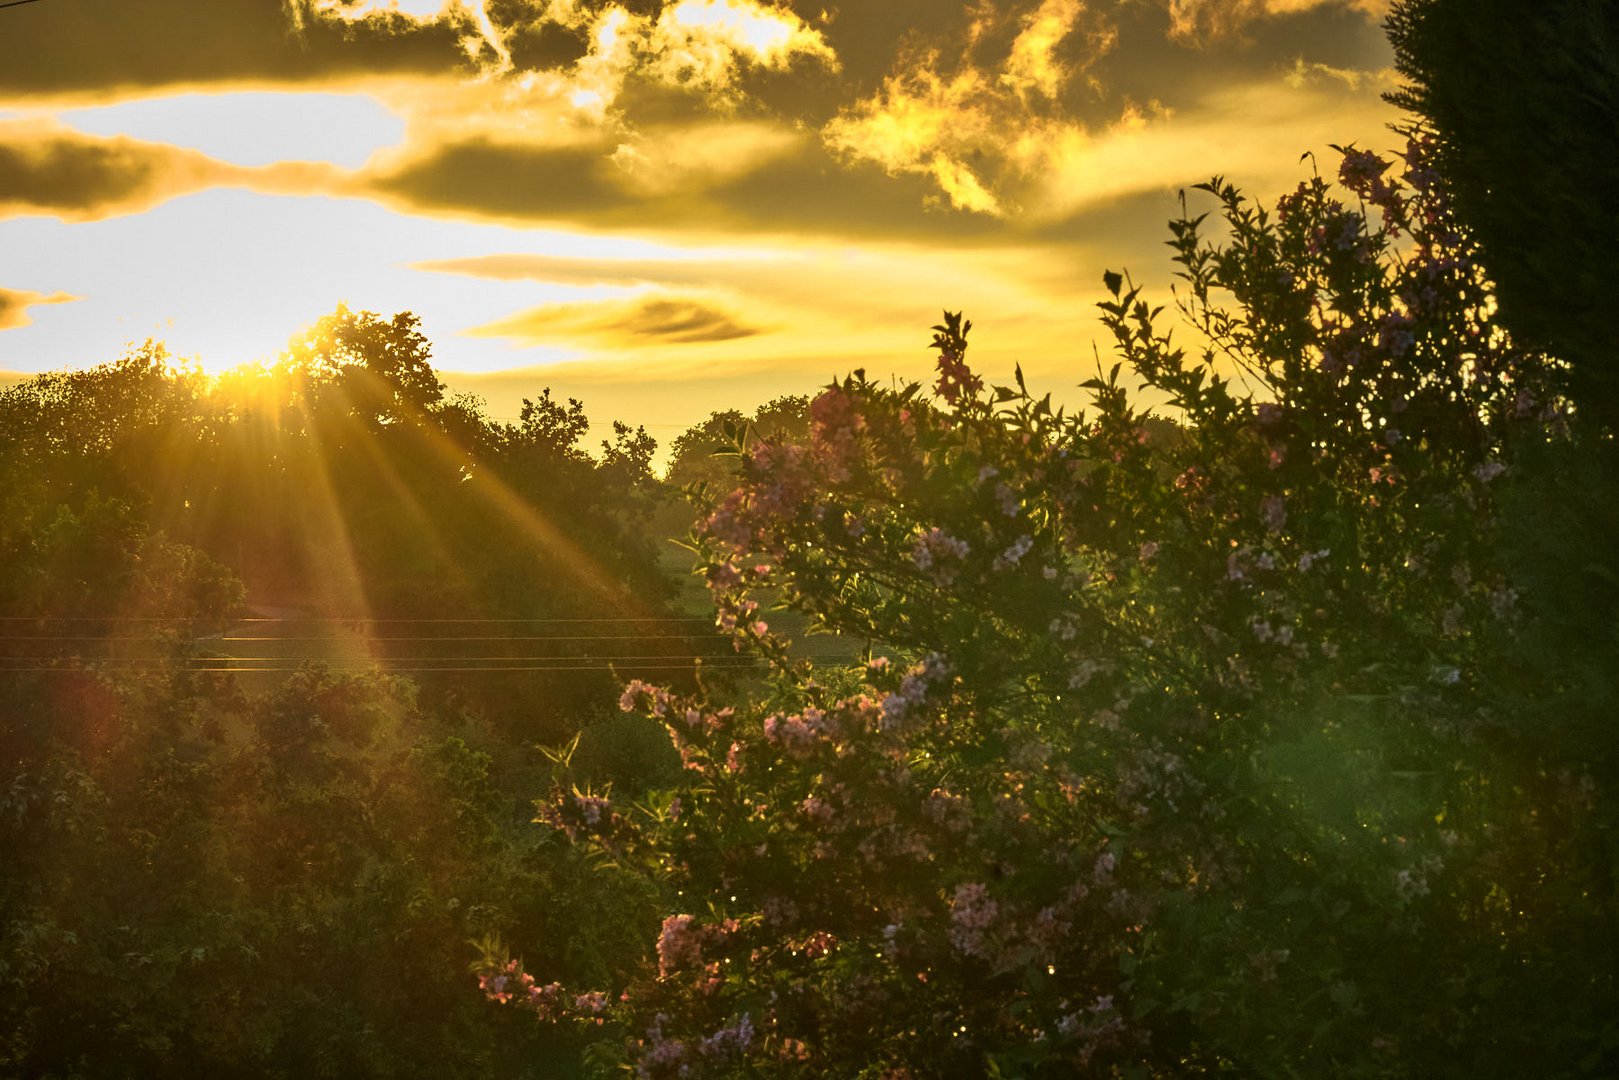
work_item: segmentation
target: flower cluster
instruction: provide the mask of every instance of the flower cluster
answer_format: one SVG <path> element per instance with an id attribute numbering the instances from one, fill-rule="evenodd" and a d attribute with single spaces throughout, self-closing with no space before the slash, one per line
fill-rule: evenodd
<path id="1" fill-rule="evenodd" d="M 620 704 L 664 723 L 688 770 L 677 790 L 636 817 L 587 792 L 558 790 L 545 819 L 575 839 L 619 854 L 683 909 L 664 918 L 648 968 L 627 974 L 621 1015 L 639 1075 L 1063 1075 L 1085 1070 L 1380 1073 L 1373 1037 L 1439 1041 L 1448 1022 L 1422 1004 L 1452 991 L 1406 966 L 1388 983 L 1387 958 L 1420 953 L 1446 910 L 1461 937 L 1497 902 L 1440 835 L 1439 822 L 1492 811 L 1466 762 L 1490 710 L 1478 695 L 1489 641 L 1510 633 L 1515 596 L 1488 547 L 1515 440 L 1553 437 L 1554 374 L 1492 327 L 1487 285 L 1414 140 L 1403 163 L 1345 150 L 1339 190 L 1318 176 L 1266 213 L 1225 183 L 1207 184 L 1226 226 L 1216 246 L 1190 215 L 1173 226 L 1186 285 L 1180 314 L 1215 348 L 1199 359 L 1178 348 L 1139 289 L 1110 273 L 1101 311 L 1122 366 L 1090 381 L 1093 409 L 1067 416 L 1020 385 L 987 393 L 966 362 L 966 321 L 951 312 L 934 332 L 940 372 L 932 393 L 844 379 L 812 402 L 808 440 L 761 442 L 743 460 L 738 487 L 710 504 L 693 537 L 724 628 L 771 667 L 767 681 L 726 706 L 631 682 Z M 876 651 L 861 663 L 810 665 L 757 616 L 766 591 L 824 629 Z M 1178 411 L 1174 422 L 1141 411 L 1118 378 L 1124 368 Z M 1236 358 L 1245 381 L 1230 380 L 1221 357 Z"/>

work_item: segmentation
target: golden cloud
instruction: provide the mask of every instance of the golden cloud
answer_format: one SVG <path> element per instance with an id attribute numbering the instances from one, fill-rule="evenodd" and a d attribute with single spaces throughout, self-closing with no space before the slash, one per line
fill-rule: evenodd
<path id="1" fill-rule="evenodd" d="M 1005 129 L 1000 125 L 1016 95 L 1002 95 L 982 72 L 970 67 L 947 79 L 933 70 L 934 64 L 926 61 L 907 73 L 888 78 L 877 95 L 842 113 L 825 127 L 822 134 L 829 148 L 847 160 L 875 162 L 890 175 L 913 173 L 930 176 L 956 208 L 999 216 L 1004 210 L 984 185 L 967 161 L 1002 143 Z"/>
<path id="2" fill-rule="evenodd" d="M 1032 213 L 1040 219 L 1059 219 L 1135 193 L 1173 190 L 1206 180 L 1216 170 L 1266 195 L 1295 183 L 1300 150 L 1324 149 L 1327 141 L 1375 143 L 1399 114 L 1375 90 L 1382 80 L 1370 75 L 1350 89 L 1338 80 L 1299 81 L 1290 73 L 1280 81 L 1264 80 L 1211 95 L 1196 109 L 1157 119 L 1135 114 L 1096 136 L 1074 130 L 1052 143 L 1037 182 L 1025 191 Z M 1332 115 L 1334 133 L 1323 138 L 1319 117 Z M 1240 159 L 1230 152 L 1235 144 L 1244 148 Z"/>
<path id="3" fill-rule="evenodd" d="M 1234 89 L 1203 95 L 1177 111 L 1156 100 L 1141 102 L 1110 94 L 1096 66 L 1118 46 L 1117 10 L 1081 0 L 1038 0 L 1019 14 L 999 7 L 979 6 L 958 59 L 950 63 L 939 48 L 915 52 L 868 97 L 842 110 L 821 132 L 827 148 L 847 162 L 876 164 L 890 175 L 926 176 L 937 190 L 936 201 L 983 216 L 1044 221 L 1071 215 L 1102 201 L 1206 178 L 1186 175 L 1186 168 L 1234 170 L 1256 159 L 1254 131 L 1268 149 L 1280 139 L 1296 140 L 1293 151 L 1322 144 L 1314 125 L 1321 115 L 1394 117 L 1375 95 L 1386 74 L 1300 61 L 1280 78 L 1250 75 Z M 1195 44 L 1234 34 L 1254 20 L 1293 15 L 1332 4 L 1372 14 L 1386 6 L 1384 0 L 1164 0 L 1170 38 Z M 1077 115 L 1075 100 L 1086 102 L 1087 120 Z M 1320 88 L 1323 81 L 1337 81 L 1336 95 Z"/>
<path id="4" fill-rule="evenodd" d="M 1071 66 L 1057 58 L 1057 49 L 1076 28 L 1086 9 L 1085 0 L 1043 0 L 1039 7 L 1024 18 L 1022 28 L 1013 42 L 1000 79 L 1022 96 L 1037 93 L 1048 99 L 1056 99 L 1073 74 Z M 1093 36 L 1091 52 L 1092 57 L 1110 49 L 1116 40 L 1116 34 L 1111 27 L 1103 26 Z"/>
<path id="5" fill-rule="evenodd" d="M 441 28 L 451 32 L 470 61 L 509 67 L 511 57 L 482 0 L 285 0 L 288 15 L 296 31 L 302 33 L 313 23 L 333 23 L 347 27 L 365 26 L 369 30 L 386 34 L 402 34 L 425 28 Z"/>
<path id="6" fill-rule="evenodd" d="M 68 222 L 83 222 L 142 212 L 174 198 L 213 187 L 239 187 L 275 194 L 323 194 L 343 192 L 351 187 L 343 170 L 329 164 L 313 162 L 283 162 L 261 167 L 245 167 L 219 161 L 194 150 L 122 137 L 89 136 L 48 118 L 29 117 L 0 121 L 0 218 L 25 215 L 53 216 Z"/>
<path id="7" fill-rule="evenodd" d="M 682 0 L 662 10 L 653 28 L 646 50 L 656 76 L 673 84 L 721 90 L 729 88 L 739 64 L 744 62 L 775 70 L 786 70 L 798 59 L 813 59 L 835 69 L 837 58 L 823 36 L 787 9 L 763 5 L 752 0 Z"/>
<path id="8" fill-rule="evenodd" d="M 402 5 L 400 0 L 288 0 L 289 15 L 300 30 L 313 23 L 365 28 L 374 33 L 399 34 L 431 27 L 455 35 L 468 59 L 490 76 L 555 75 L 568 85 L 553 83 L 575 107 L 600 117 L 612 108 L 631 77 L 729 100 L 739 72 L 748 67 L 784 71 L 803 58 L 836 68 L 837 58 L 823 36 L 786 7 L 752 0 L 681 0 L 662 4 L 655 14 L 641 14 L 622 3 L 589 4 L 576 0 L 554 0 L 514 12 L 507 5 L 492 11 L 488 0 L 426 0 Z M 581 53 L 572 64 L 537 68 L 516 60 L 518 40 L 554 26 L 581 38 Z"/>
<path id="9" fill-rule="evenodd" d="M 765 331 L 745 323 L 721 306 L 699 296 L 652 293 L 619 299 L 555 304 L 538 307 L 468 331 L 471 336 L 508 338 L 522 345 L 589 345 L 627 348 L 664 345 L 720 342 L 755 336 Z"/>
<path id="10" fill-rule="evenodd" d="M 736 80 L 744 69 L 786 70 L 801 58 L 816 61 L 835 70 L 838 60 L 823 36 L 789 10 L 746 0 L 682 0 L 664 6 L 656 16 L 635 14 L 617 3 L 608 4 L 588 19 L 588 52 L 575 63 L 570 77 L 576 85 L 569 96 L 575 105 L 604 117 L 613 110 L 631 77 L 701 95 L 724 107 L 737 102 Z M 588 18 L 575 7 L 567 15 L 575 23 Z"/>
<path id="11" fill-rule="evenodd" d="M 913 55 L 902 70 L 886 78 L 877 93 L 843 111 L 822 130 L 827 146 L 847 160 L 875 162 L 891 175 L 910 173 L 930 176 L 953 208 L 1000 217 L 1015 211 L 997 174 L 1031 165 L 1039 147 L 1075 128 L 1058 103 L 1071 81 L 1087 73 L 1118 41 L 1113 24 L 1081 0 L 1041 0 L 1020 15 L 979 7 L 966 36 L 968 47 L 952 73 L 938 48 Z M 973 53 L 980 43 L 994 38 L 1001 22 L 1012 21 L 1017 29 L 1004 55 L 988 67 L 976 62 Z M 1069 42 L 1069 59 L 1059 58 L 1058 49 Z"/>
<path id="12" fill-rule="evenodd" d="M 33 323 L 27 309 L 34 306 L 59 304 L 79 301 L 84 298 L 59 291 L 48 295 L 32 291 L 0 288 L 0 331 L 23 328 Z"/>
<path id="13" fill-rule="evenodd" d="M 110 138 L 87 136 L 50 119 L 28 118 L 0 122 L 0 217 L 28 214 L 52 215 L 67 221 L 86 221 L 142 211 L 181 194 L 199 190 L 236 174 L 237 170 L 197 152 L 122 137 Z"/>
<path id="14" fill-rule="evenodd" d="M 702 191 L 734 180 L 793 153 L 804 141 L 803 134 L 779 123 L 734 120 L 644 130 L 630 133 L 611 155 L 621 187 L 641 195 L 664 196 Z"/>

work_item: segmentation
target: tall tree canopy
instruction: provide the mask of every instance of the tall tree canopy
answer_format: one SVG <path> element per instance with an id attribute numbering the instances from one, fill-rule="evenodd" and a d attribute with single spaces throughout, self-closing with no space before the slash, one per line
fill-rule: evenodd
<path id="1" fill-rule="evenodd" d="M 1424 117 L 1437 141 L 1436 167 L 1445 175 L 1460 218 L 1476 236 L 1497 289 L 1502 324 L 1521 339 L 1572 362 L 1580 405 L 1611 426 L 1619 423 L 1619 369 L 1609 324 L 1614 283 L 1619 277 L 1619 177 L 1619 6 L 1605 0 L 1401 0 L 1387 23 L 1399 69 L 1410 83 L 1390 99 Z"/>

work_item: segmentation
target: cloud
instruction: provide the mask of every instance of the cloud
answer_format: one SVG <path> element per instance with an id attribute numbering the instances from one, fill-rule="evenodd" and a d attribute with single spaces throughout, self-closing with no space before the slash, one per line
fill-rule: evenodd
<path id="1" fill-rule="evenodd" d="M 31 325 L 32 321 L 27 309 L 34 306 L 59 304 L 79 301 L 84 298 L 59 291 L 48 295 L 32 291 L 0 288 L 0 331 L 22 328 Z"/>
<path id="2" fill-rule="evenodd" d="M 720 342 L 755 336 L 765 331 L 740 321 L 734 314 L 701 297 L 664 294 L 647 294 L 623 299 L 546 305 L 467 331 L 473 336 L 506 338 L 525 346 L 562 344 L 629 347 Z"/>
<path id="3" fill-rule="evenodd" d="M 120 137 L 105 138 L 83 135 L 48 119 L 0 120 L 0 217 L 22 214 L 45 214 L 71 221 L 85 221 L 144 210 L 183 193 L 199 190 L 230 175 L 234 170 L 197 152 Z"/>
<path id="4" fill-rule="evenodd" d="M 435 27 L 451 34 L 471 62 L 510 67 L 511 56 L 504 43 L 503 36 L 493 23 L 483 0 L 285 0 L 289 17 L 297 30 L 303 33 L 311 24 L 334 23 L 347 28 L 363 27 L 374 33 L 396 36 Z"/>
<path id="5" fill-rule="evenodd" d="M 952 64 L 938 46 L 915 54 L 872 95 L 845 109 L 822 130 L 826 145 L 845 160 L 874 162 L 890 175 L 912 174 L 929 176 L 953 208 L 994 216 L 1010 215 L 1018 210 L 999 189 L 1001 175 L 1037 166 L 1042 145 L 1078 127 L 1060 104 L 1070 83 L 1114 47 L 1117 35 L 1110 20 L 1094 16 L 1083 0 L 1043 0 L 1010 20 L 1017 30 L 1004 51 L 985 66 L 973 55 L 975 45 L 990 39 L 1011 16 L 987 7 L 965 36 L 969 47 Z M 1067 57 L 1058 53 L 1066 41 L 1070 46 Z"/>
<path id="6" fill-rule="evenodd" d="M 874 170 L 851 170 L 838 164 L 815 137 L 780 124 L 733 121 L 727 125 L 662 125 L 609 141 L 599 136 L 575 145 L 520 144 L 489 138 L 427 146 L 377 160 L 353 181 L 353 190 L 407 213 L 532 227 L 537 225 L 696 238 L 704 244 L 725 243 L 721 237 L 744 232 L 757 242 L 798 237 L 819 237 L 864 244 L 902 237 L 941 242 L 989 238 L 997 220 L 985 216 L 942 213 L 926 204 L 927 186 L 921 179 L 891 179 Z"/>
<path id="7" fill-rule="evenodd" d="M 696 86 L 713 90 L 729 90 L 740 65 L 751 64 L 769 70 L 785 71 L 800 59 L 817 61 L 835 69 L 837 58 L 823 36 L 787 9 L 762 5 L 752 0 L 683 0 L 665 7 L 650 30 L 645 48 L 654 76 L 672 84 Z"/>
<path id="8" fill-rule="evenodd" d="M 562 77 L 572 84 L 568 96 L 576 106 L 603 115 L 614 106 L 629 80 L 633 79 L 735 102 L 738 76 L 748 68 L 784 72 L 803 59 L 836 68 L 837 58 L 823 36 L 788 8 L 754 0 L 667 0 L 642 13 L 647 4 L 561 0 L 516 4 L 474 0 L 424 1 L 403 9 L 398 0 L 288 0 L 288 12 L 300 33 L 313 26 L 363 28 L 372 35 L 397 36 L 434 29 L 455 39 L 468 61 L 490 76 L 521 76 L 542 73 Z M 533 50 L 531 42 L 550 36 L 551 50 Z M 573 37 L 572 48 L 555 48 L 561 37 Z"/>
<path id="9" fill-rule="evenodd" d="M 232 0 L 205 4 L 190 0 L 143 0 L 139 3 L 48 2 L 11 9 L 5 15 L 5 33 L 0 35 L 0 96 L 14 98 L 87 98 L 98 101 L 160 87 L 191 87 L 212 84 L 258 87 L 476 70 L 463 45 L 465 20 L 425 21 L 401 18 L 349 22 L 336 19 L 299 17 L 309 6 L 301 0 Z"/>
<path id="10" fill-rule="evenodd" d="M 567 74 L 574 85 L 568 96 L 577 107 L 623 123 L 633 121 L 633 109 L 624 109 L 624 100 L 647 89 L 679 92 L 730 112 L 745 100 L 742 76 L 762 72 L 786 72 L 804 60 L 835 71 L 839 61 L 824 37 L 789 10 L 748 0 L 682 0 L 663 4 L 656 14 L 638 14 L 615 2 L 587 14 L 582 5 L 561 4 L 568 12 L 553 12 L 567 24 L 582 26 L 589 46 Z"/>
<path id="11" fill-rule="evenodd" d="M 1013 245 L 953 247 L 933 240 L 917 243 L 866 242 L 855 249 L 826 238 L 783 243 L 779 238 L 748 249 L 700 248 L 666 249 L 653 257 L 630 251 L 618 255 L 518 252 L 414 263 L 412 269 L 506 283 L 532 282 L 563 300 L 548 311 L 592 320 L 605 314 L 616 328 L 640 325 L 627 309 L 650 298 L 692 298 L 743 326 L 769 329 L 741 347 L 681 350 L 679 360 L 712 370 L 717 365 L 740 372 L 781 357 L 822 358 L 813 370 L 831 376 L 830 358 L 890 345 L 896 356 L 921 355 L 914 331 L 936 321 L 941 305 L 994 314 L 1011 326 L 1034 325 L 1051 296 L 1070 296 L 1074 286 L 1074 248 L 1026 242 Z M 624 363 L 635 349 L 644 361 L 646 338 L 617 332 L 609 336 L 575 341 L 597 362 Z M 599 304 L 576 304 L 565 293 L 591 290 Z M 549 336 L 529 339 L 549 343 L 559 339 Z M 742 340 L 717 334 L 717 342 Z M 659 356 L 664 366 L 675 357 Z"/>
<path id="12" fill-rule="evenodd" d="M 1289 16 L 1324 8 L 1341 8 L 1356 11 L 1370 19 L 1381 20 L 1388 12 L 1392 0 L 1168 0 L 1167 8 L 1170 18 L 1170 36 L 1185 45 L 1205 46 L 1241 36 L 1250 25 L 1261 20 Z"/>
<path id="13" fill-rule="evenodd" d="M 610 155 L 620 186 L 640 195 L 663 196 L 701 192 L 737 180 L 768 163 L 789 156 L 804 140 L 803 134 L 780 124 L 754 121 L 734 120 L 663 127 L 630 133 Z"/>
<path id="14" fill-rule="evenodd" d="M 48 118 L 31 117 L 0 122 L 0 218 L 23 215 L 44 215 L 70 222 L 91 221 L 146 211 L 173 198 L 214 187 L 241 187 L 272 194 L 330 194 L 347 188 L 345 171 L 322 162 L 283 162 L 253 169 L 221 162 L 193 150 L 123 137 L 102 137 L 83 134 Z"/>
<path id="15" fill-rule="evenodd" d="M 95 82 L 115 101 L 164 83 L 237 89 L 257 84 L 361 88 L 404 123 L 404 137 L 353 173 L 271 164 L 252 174 L 155 148 L 62 146 L 60 157 L 104 158 L 96 198 L 32 194 L 5 201 L 9 211 L 60 213 L 77 220 L 138 210 L 198 187 L 232 184 L 265 191 L 357 195 L 409 212 L 492 221 L 692 231 L 749 228 L 791 235 L 828 230 L 847 236 L 979 235 L 1047 216 L 1046 173 L 1081 147 L 1170 122 L 1254 57 L 1183 46 L 1231 40 L 1245 26 L 1290 24 L 1380 8 L 1383 0 L 891 0 L 879 4 L 765 0 L 247 0 L 210 6 L 151 0 L 136 19 L 120 4 L 94 24 L 59 11 L 0 43 L 0 98 L 60 105 Z M 1356 78 L 1355 59 L 1330 51 L 1284 55 L 1307 71 L 1334 69 Z M 200 43 L 181 51 L 153 28 L 166 22 Z M 832 78 L 848 57 L 848 81 Z M 10 153 L 12 181 L 23 171 Z"/>
<path id="16" fill-rule="evenodd" d="M 1174 190 L 1207 180 L 1218 171 L 1266 199 L 1297 181 L 1299 152 L 1326 149 L 1326 141 L 1375 143 L 1399 113 L 1376 92 L 1382 81 L 1370 74 L 1347 88 L 1340 79 L 1296 77 L 1292 72 L 1280 77 L 1249 82 L 1208 96 L 1197 108 L 1166 117 L 1136 116 L 1095 135 L 1072 131 L 1053 142 L 1038 178 L 1023 192 L 1032 216 L 1051 221 L 1066 218 L 1137 193 Z M 1320 116 L 1333 116 L 1332 133 L 1323 137 Z M 1237 144 L 1244 148 L 1240 158 L 1230 151 Z"/>
<path id="17" fill-rule="evenodd" d="M 480 139 L 433 147 L 370 172 L 364 181 L 371 196 L 411 212 L 524 224 L 578 222 L 631 205 L 631 200 L 608 182 L 607 149 L 601 146 L 553 147 L 517 146 Z"/>
<path id="18" fill-rule="evenodd" d="M 1057 99 L 1074 72 L 1058 57 L 1057 51 L 1063 40 L 1075 31 L 1086 10 L 1085 0 L 1044 0 L 1037 9 L 1024 17 L 1022 28 L 1013 43 L 1000 78 L 1022 96 L 1037 93 L 1048 99 Z M 1117 36 L 1107 27 L 1093 40 L 1093 49 L 1110 49 Z"/>
<path id="19" fill-rule="evenodd" d="M 1383 84 L 1383 74 L 1292 56 L 1292 69 L 1240 67 L 1207 52 L 1164 59 L 1156 88 L 1164 97 L 1135 98 L 1117 87 L 1118 69 L 1139 62 L 1140 40 L 1121 43 L 1126 13 L 1139 37 L 1141 8 L 1076 0 L 1039 0 L 1021 5 L 983 5 L 952 51 L 940 43 L 910 51 L 873 92 L 841 110 L 821 132 L 827 149 L 852 166 L 875 164 L 891 177 L 924 177 L 932 184 L 934 203 L 971 214 L 1025 223 L 1048 222 L 1109 199 L 1190 182 L 1185 169 L 1238 171 L 1282 136 L 1300 140 L 1293 151 L 1320 145 L 1318 119 L 1347 106 L 1357 119 L 1375 112 L 1381 121 L 1394 118 L 1372 92 Z M 1183 47 L 1232 37 L 1252 22 L 1354 11 L 1369 16 L 1384 6 L 1381 0 L 1160 0 L 1158 34 Z M 1225 73 L 1207 86 L 1168 77 L 1176 65 Z M 1327 79 L 1339 82 L 1337 96 L 1319 89 Z M 1285 47 L 1285 34 L 1268 43 L 1268 48 Z M 1230 110 L 1239 99 L 1247 115 Z"/>

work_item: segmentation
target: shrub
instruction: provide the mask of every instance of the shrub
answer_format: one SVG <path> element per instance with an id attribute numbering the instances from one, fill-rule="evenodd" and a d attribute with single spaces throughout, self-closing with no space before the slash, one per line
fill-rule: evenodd
<path id="1" fill-rule="evenodd" d="M 710 505 L 694 537 L 725 631 L 774 670 L 768 688 L 728 704 L 632 682 L 622 705 L 662 720 L 686 766 L 682 783 L 633 807 L 563 782 L 542 806 L 541 820 L 661 888 L 667 917 L 645 963 L 602 990 L 567 989 L 496 955 L 482 974 L 485 991 L 550 1018 L 611 1023 L 638 1075 L 1070 1075 L 1077 1069 L 1172 1075 L 1196 1071 L 1363 1076 L 1595 1071 L 1614 1064 L 1614 908 L 1598 810 L 1609 794 L 1579 763 L 1524 751 L 1495 683 L 1524 626 L 1495 542 L 1501 495 L 1520 452 L 1563 439 L 1562 367 L 1516 347 L 1500 329 L 1471 242 L 1454 221 L 1420 138 L 1399 165 L 1348 147 L 1335 185 L 1316 175 L 1266 209 L 1216 178 L 1218 239 L 1207 214 L 1172 221 L 1184 347 L 1137 286 L 1110 271 L 1100 309 L 1119 362 L 1089 381 L 1092 407 L 1072 416 L 1017 385 L 987 388 L 966 362 L 969 323 L 950 312 L 935 330 L 935 386 L 881 387 L 858 372 L 813 400 L 807 441 L 761 440 L 744 454 L 739 487 Z M 753 596 L 767 586 L 825 630 L 871 642 L 869 664 L 829 671 L 792 658 Z"/>

